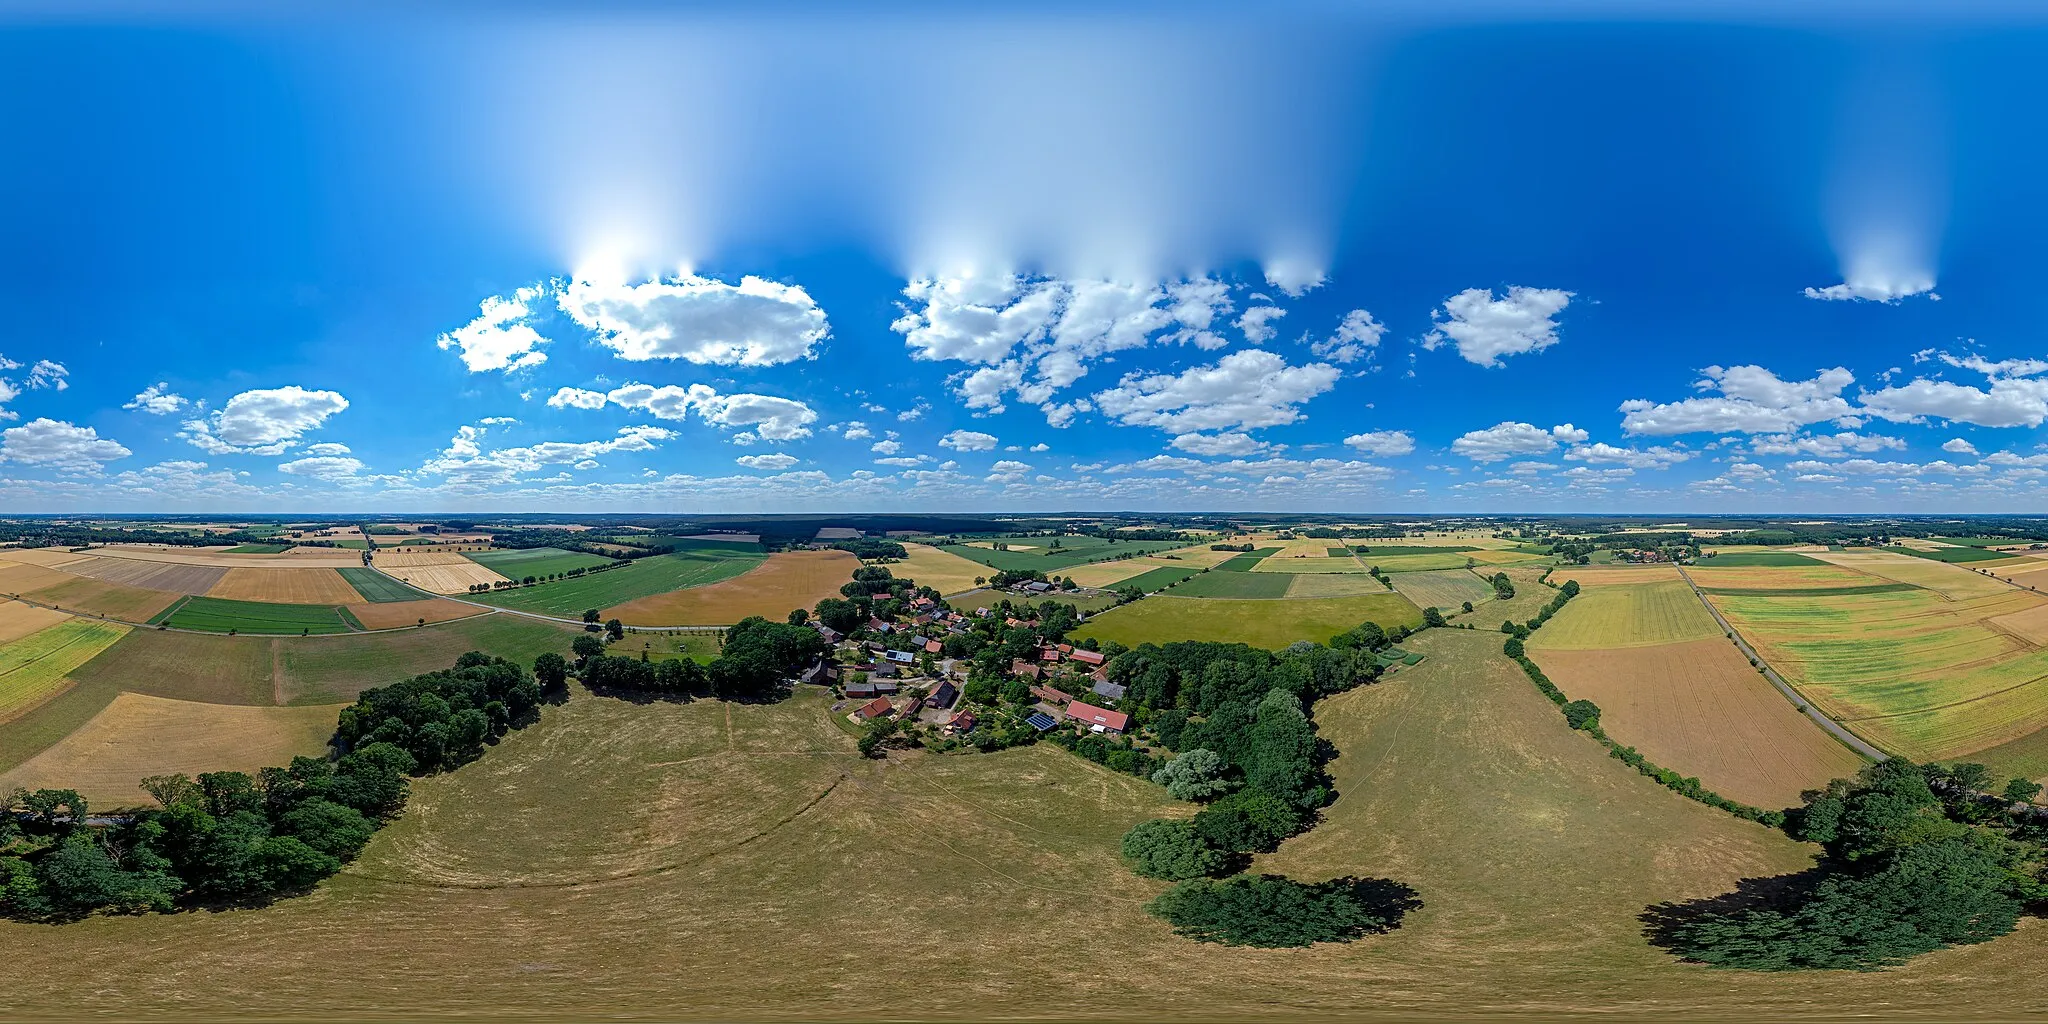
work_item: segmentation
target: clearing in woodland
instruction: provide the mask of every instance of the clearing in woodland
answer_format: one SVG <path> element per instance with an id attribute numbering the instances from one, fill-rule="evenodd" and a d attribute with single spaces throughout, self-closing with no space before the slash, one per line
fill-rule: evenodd
<path id="1" fill-rule="evenodd" d="M 1421 612 L 1402 595 L 1390 593 L 1343 598 L 1299 600 L 1238 600 L 1158 595 L 1106 611 L 1081 626 L 1072 636 L 1117 641 L 1130 646 L 1186 640 L 1237 642 L 1275 650 L 1302 639 L 1320 643 L 1371 620 L 1386 628 L 1420 625 Z M 1192 584 L 1193 580 L 1172 589 L 1174 595 Z"/>
<path id="2" fill-rule="evenodd" d="M 617 617 L 629 625 L 730 625 L 752 615 L 782 622 L 793 609 L 812 609 L 820 599 L 840 597 L 840 587 L 851 580 L 852 571 L 861 564 L 857 556 L 841 550 L 787 552 L 771 554 L 753 570 L 718 583 L 645 597 L 606 609 L 605 618 Z"/>
<path id="3" fill-rule="evenodd" d="M 1571 602 L 1572 615 L 1559 615 L 1530 637 L 1529 649 L 1590 650 L 1661 644 L 1723 636 L 1723 631 L 1690 588 L 1681 581 L 1588 589 Z"/>
<path id="4" fill-rule="evenodd" d="M 1746 973 L 1688 967 L 1642 941 L 1639 914 L 1652 903 L 1722 894 L 1742 879 L 1803 870 L 1818 850 L 1658 788 L 1570 730 L 1487 634 L 1432 630 L 1412 642 L 1428 659 L 1391 679 L 1322 701 L 1316 714 L 1340 795 L 1318 826 L 1252 866 L 1311 881 L 1345 875 L 1389 877 L 1415 887 L 1423 903 L 1393 933 L 1299 950 L 1257 951 L 1182 941 L 1141 909 L 1160 888 L 1117 863 L 1117 838 L 1136 820 L 1189 811 L 1145 781 L 1115 774 L 1046 744 L 991 754 L 858 756 L 812 692 L 778 705 L 608 701 L 577 694 L 460 771 L 415 781 L 413 805 L 350 866 L 310 894 L 257 911 L 96 918 L 60 928 L 0 923 L 0 949 L 15 980 L 0 993 L 0 1017 L 321 1017 L 338 1005 L 374 1017 L 503 1013 L 572 1018 L 616 1013 L 621 991 L 669 1016 L 835 1018 L 1095 1017 L 1136 1006 L 1148 1017 L 1271 1019 L 1611 1013 L 1792 1019 L 1825 1007 L 1878 1005 L 1906 1017 L 1992 1016 L 2048 999 L 2039 928 L 1877 972 Z M 962 984 L 875 986 L 873 948 Z M 987 964 L 1036 962 L 1049 951 L 1116 970 L 1071 972 L 1059 984 Z M 918 867 L 918 885 L 874 873 L 877 854 Z M 347 956 L 276 956 L 278 949 L 346 949 Z M 119 988 L 76 985 L 77 977 L 121 976 Z M 579 828 L 533 828 L 534 821 L 578 821 Z"/>
<path id="5" fill-rule="evenodd" d="M 339 705 L 283 708 L 203 703 L 124 692 L 75 732 L 0 775 L 0 793 L 18 788 L 77 788 L 97 811 L 153 803 L 138 783 L 151 775 L 229 770 L 252 772 L 262 767 L 285 765 L 294 755 L 322 756 L 335 727 Z"/>

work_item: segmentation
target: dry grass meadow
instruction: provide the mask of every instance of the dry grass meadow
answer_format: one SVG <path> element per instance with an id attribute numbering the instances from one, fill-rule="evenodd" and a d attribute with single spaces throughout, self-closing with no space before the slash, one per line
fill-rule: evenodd
<path id="1" fill-rule="evenodd" d="M 288 763 L 294 755 L 322 755 L 333 732 L 340 706 L 264 707 L 195 702 L 125 692 L 76 731 L 0 776 L 0 792 L 10 792 L 16 787 L 78 789 L 97 808 L 133 806 L 149 802 L 137 783 L 148 776 L 178 772 L 194 775 L 213 770 L 249 770 Z"/>
<path id="2" fill-rule="evenodd" d="M 738 576 L 712 584 L 643 597 L 605 610 L 606 617 L 617 617 L 629 625 L 731 625 L 749 616 L 761 616 L 780 622 L 795 608 L 811 609 L 821 599 L 840 596 L 840 587 L 851 579 L 852 571 L 860 566 L 859 558 L 847 552 L 833 550 L 772 553 L 758 566 Z"/>
<path id="3" fill-rule="evenodd" d="M 1560 614 L 1529 639 L 1529 650 L 1573 649 L 1590 650 L 1665 644 L 1723 636 L 1723 631 L 1689 586 L 1680 581 L 1587 589 L 1568 606 L 1571 614 Z"/>
<path id="4" fill-rule="evenodd" d="M 229 570 L 205 595 L 210 597 L 233 600 L 294 604 L 351 604 L 361 601 L 361 596 L 332 568 L 274 569 L 270 568 L 238 568 Z"/>
<path id="5" fill-rule="evenodd" d="M 353 865 L 313 894 L 261 910 L 95 919 L 59 928 L 0 924 L 11 984 L 0 990 L 0 1018 L 360 1019 L 404 1017 L 906 1019 L 1072 1018 L 1217 1019 L 1545 1017 L 1839 1019 L 1848 1008 L 1906 1018 L 2013 1018 L 2048 998 L 2038 923 L 1990 944 L 1934 954 L 1887 973 L 1778 975 L 1719 972 L 1680 964 L 1642 941 L 1637 917 L 1649 904 L 1726 892 L 1737 879 L 1802 870 L 1816 851 L 1658 788 L 1571 731 L 1486 634 L 1436 630 L 1415 639 L 1425 663 L 1317 707 L 1340 795 L 1321 825 L 1255 865 L 1305 879 L 1377 874 L 1412 884 L 1425 904 L 1395 932 L 1351 944 L 1272 952 L 1204 946 L 1177 939 L 1141 909 L 1157 888 L 1116 863 L 1115 840 L 1133 821 L 1178 812 L 1157 788 L 1043 745 L 994 755 L 857 757 L 815 693 L 776 706 L 615 702 L 579 694 L 466 769 L 416 784 L 413 807 Z"/>
<path id="6" fill-rule="evenodd" d="M 1550 577 L 1551 582 L 1560 585 L 1567 580 L 1577 580 L 1583 588 L 1676 581 L 1681 579 L 1677 567 L 1671 564 L 1656 565 L 1590 566 L 1559 566 Z"/>

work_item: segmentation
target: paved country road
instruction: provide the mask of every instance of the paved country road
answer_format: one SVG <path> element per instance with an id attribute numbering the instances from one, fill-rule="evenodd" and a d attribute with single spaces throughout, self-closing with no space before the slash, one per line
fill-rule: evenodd
<path id="1" fill-rule="evenodd" d="M 1705 596 L 1701 589 L 1686 572 L 1683 566 L 1678 566 L 1678 571 L 1689 587 L 1743 654 L 1760 667 L 1765 678 L 1816 723 L 1853 750 L 1873 760 L 1880 761 L 1888 759 L 1888 755 L 1858 737 L 1844 726 L 1822 713 L 1810 702 L 1804 699 L 1773 669 L 1756 652 L 1734 629 Z"/>

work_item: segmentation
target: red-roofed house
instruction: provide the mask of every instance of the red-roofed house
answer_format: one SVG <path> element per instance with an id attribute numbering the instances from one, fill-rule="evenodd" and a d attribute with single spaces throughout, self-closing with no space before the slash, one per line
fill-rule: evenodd
<path id="1" fill-rule="evenodd" d="M 1021 660 L 1014 660 L 1010 668 L 1011 674 L 1035 679 L 1040 677 L 1040 670 L 1037 664 Z"/>
<path id="2" fill-rule="evenodd" d="M 946 724 L 947 729 L 957 732 L 967 732 L 972 730 L 976 721 L 975 717 L 971 712 L 963 710 L 953 715 Z"/>
<path id="3" fill-rule="evenodd" d="M 1127 728 L 1129 720 L 1128 714 L 1096 707 L 1088 704 L 1076 701 L 1068 704 L 1064 712 L 1070 720 L 1091 726 L 1100 726 L 1104 731 L 1120 733 Z"/>
<path id="4" fill-rule="evenodd" d="M 854 712 L 854 716 L 863 721 L 867 721 L 891 716 L 894 711 L 894 705 L 885 697 L 876 697 Z"/>
<path id="5" fill-rule="evenodd" d="M 1035 686 L 1030 688 L 1030 693 L 1042 700 L 1055 705 L 1062 704 L 1073 699 L 1070 695 L 1050 686 Z"/>
<path id="6" fill-rule="evenodd" d="M 927 653 L 936 654 L 942 653 L 944 649 L 943 643 L 937 640 L 929 640 L 925 645 L 924 649 Z"/>
<path id="7" fill-rule="evenodd" d="M 1103 654 L 1097 651 L 1091 651 L 1083 649 L 1075 649 L 1071 653 L 1072 660 L 1086 665 L 1097 666 L 1104 664 L 1105 658 Z"/>

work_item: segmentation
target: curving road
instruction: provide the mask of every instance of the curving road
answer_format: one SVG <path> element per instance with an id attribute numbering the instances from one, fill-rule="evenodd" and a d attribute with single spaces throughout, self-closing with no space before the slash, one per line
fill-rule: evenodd
<path id="1" fill-rule="evenodd" d="M 1851 749 L 1875 761 L 1888 760 L 1888 755 L 1860 738 L 1844 726 L 1819 711 L 1813 703 L 1803 698 L 1773 669 L 1757 653 L 1734 629 L 1721 613 L 1712 604 L 1682 566 L 1675 567 L 1696 596 L 1742 653 L 1760 667 L 1765 678 L 1809 718 Z"/>

